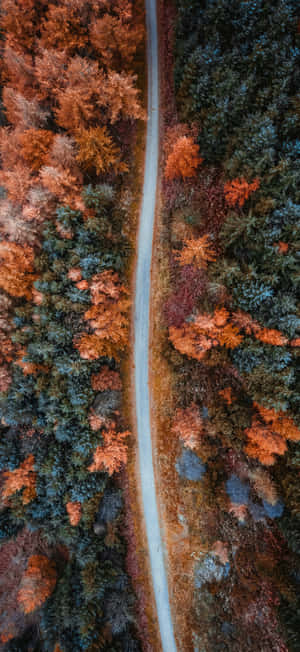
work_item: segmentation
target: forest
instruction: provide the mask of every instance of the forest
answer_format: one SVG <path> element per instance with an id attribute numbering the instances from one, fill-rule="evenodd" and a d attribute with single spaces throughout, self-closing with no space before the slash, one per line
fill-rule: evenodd
<path id="1" fill-rule="evenodd" d="M 160 635 L 148 563 L 149 552 L 137 495 L 135 424 L 129 403 L 132 369 L 135 244 L 145 150 L 147 74 L 145 4 L 144 0 L 1 0 L 0 15 L 0 652 L 160 652 Z M 170 605 L 178 652 L 298 652 L 300 648 L 299 379 L 299 231 L 300 13 L 298 0 L 162 0 L 156 4 L 159 22 L 160 130 L 159 197 L 154 238 L 150 316 L 150 400 L 157 503 L 163 530 Z"/>
<path id="2" fill-rule="evenodd" d="M 171 372 L 175 405 L 172 415 L 165 411 L 168 422 L 161 435 L 164 454 L 174 446 L 175 469 L 168 468 L 168 503 L 177 544 L 174 568 L 178 568 L 178 554 L 184 556 L 192 539 L 194 563 L 190 580 L 189 643 L 185 649 L 237 652 L 299 651 L 299 587 L 300 571 L 299 486 L 300 458 L 299 386 L 297 372 L 300 321 L 297 294 L 299 278 L 299 73 L 300 53 L 299 4 L 293 0 L 277 0 L 271 3 L 260 0 L 177 0 L 169 4 L 169 32 L 173 31 L 173 51 L 170 37 L 165 82 L 164 164 L 162 226 L 164 252 L 160 270 L 169 280 L 162 307 L 164 330 L 163 354 Z M 169 80 L 173 57 L 175 102 L 173 110 Z M 177 570 L 177 609 L 184 608 L 183 593 L 179 593 L 180 574 Z M 180 523 L 186 528 L 187 539 L 180 545 L 184 534 L 178 534 Z"/>
<path id="3" fill-rule="evenodd" d="M 3 0 L 1 4 L 0 256 L 1 354 L 0 385 L 1 434 L 0 453 L 1 476 L 0 546 L 0 648 L 6 652 L 36 651 L 55 652 L 87 651 L 136 652 L 141 649 L 136 624 L 135 596 L 127 570 L 123 491 L 117 473 L 125 466 L 131 433 L 122 409 L 121 365 L 127 350 L 131 299 L 128 287 L 128 261 L 131 255 L 130 226 L 130 175 L 132 171 L 137 124 L 145 119 L 136 64 L 144 55 L 144 21 L 142 4 L 124 0 L 52 0 Z"/>

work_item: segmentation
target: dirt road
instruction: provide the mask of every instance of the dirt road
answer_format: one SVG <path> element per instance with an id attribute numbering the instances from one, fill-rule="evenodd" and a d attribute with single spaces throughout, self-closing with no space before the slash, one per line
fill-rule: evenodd
<path id="1" fill-rule="evenodd" d="M 159 94 L 157 17 L 155 0 L 146 0 L 148 83 L 148 115 L 145 168 L 142 205 L 139 228 L 136 279 L 134 348 L 135 370 L 135 389 L 140 475 L 145 523 L 147 536 L 152 579 L 163 651 L 168 652 L 176 652 L 176 647 L 171 616 L 165 560 L 166 556 L 162 540 L 158 513 L 153 464 L 150 419 L 150 407 L 148 382 L 149 374 L 149 328 L 151 269 L 152 248 L 157 184 L 159 141 Z"/>

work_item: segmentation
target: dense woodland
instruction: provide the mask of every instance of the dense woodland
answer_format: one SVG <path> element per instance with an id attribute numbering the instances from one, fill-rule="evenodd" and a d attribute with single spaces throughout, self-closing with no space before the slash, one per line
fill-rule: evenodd
<path id="1" fill-rule="evenodd" d="M 171 121 L 169 112 L 165 135 L 164 222 L 169 241 L 171 286 L 164 304 L 164 321 L 167 331 L 165 354 L 175 377 L 177 407 L 170 423 L 170 434 L 178 439 L 177 471 L 180 477 L 182 504 L 192 486 L 195 507 L 189 522 L 189 536 L 196 546 L 193 579 L 193 638 L 195 650 L 239 652 L 279 652 L 300 650 L 299 591 L 300 570 L 299 487 L 300 458 L 299 387 L 296 376 L 299 345 L 299 306 L 297 302 L 300 200 L 299 191 L 299 109 L 300 53 L 299 4 L 293 0 L 210 0 L 177 0 L 174 75 L 177 107 Z"/>
<path id="2" fill-rule="evenodd" d="M 126 570 L 122 491 L 116 478 L 126 462 L 130 432 L 122 414 L 122 384 L 119 365 L 126 352 L 130 301 L 128 283 L 130 189 L 127 181 L 132 165 L 137 120 L 144 119 L 136 71 L 136 58 L 143 55 L 143 12 L 129 0 L 3 0 L 1 4 L 1 112 L 0 151 L 1 155 L 0 242 L 1 367 L 0 374 L 1 441 L 0 446 L 0 573 L 1 577 L 0 648 L 6 652 L 69 652 L 108 650 L 112 652 L 135 652 L 141 648 L 136 635 L 135 599 Z"/>

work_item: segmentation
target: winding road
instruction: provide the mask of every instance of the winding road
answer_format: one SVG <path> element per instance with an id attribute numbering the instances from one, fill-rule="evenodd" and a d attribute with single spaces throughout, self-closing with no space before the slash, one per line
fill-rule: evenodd
<path id="1" fill-rule="evenodd" d="M 153 461 L 150 420 L 149 379 L 149 328 L 150 306 L 151 265 L 157 184 L 159 144 L 159 92 L 157 15 L 156 0 L 145 0 L 147 36 L 148 94 L 148 117 L 144 182 L 138 241 L 135 300 L 134 360 L 135 364 L 135 389 L 139 466 L 144 515 L 153 586 L 163 652 L 176 652 L 176 646 L 170 608 L 167 577 L 165 562 L 166 555 L 161 536 L 156 494 Z"/>

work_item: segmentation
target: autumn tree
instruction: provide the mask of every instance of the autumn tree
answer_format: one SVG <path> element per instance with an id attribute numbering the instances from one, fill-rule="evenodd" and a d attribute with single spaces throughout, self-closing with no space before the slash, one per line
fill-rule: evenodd
<path id="1" fill-rule="evenodd" d="M 77 159 L 84 169 L 89 170 L 95 170 L 97 175 L 99 175 L 111 170 L 112 167 L 115 172 L 124 172 L 128 170 L 126 164 L 120 161 L 120 151 L 116 145 L 114 145 L 111 137 L 105 127 L 98 126 L 87 129 L 82 129 L 74 136 L 79 149 Z"/>
<path id="2" fill-rule="evenodd" d="M 6 40 L 3 59 L 5 67 L 5 80 L 28 99 L 33 99 L 36 92 L 34 68 L 32 64 L 32 60 L 31 56 L 25 53 L 21 53 L 17 51 L 9 45 L 8 41 Z"/>
<path id="3" fill-rule="evenodd" d="M 81 188 L 82 176 L 78 170 L 78 172 L 74 172 L 62 166 L 46 165 L 40 169 L 39 178 L 44 188 L 46 189 L 61 201 L 73 205 L 76 196 L 80 194 Z"/>
<path id="4" fill-rule="evenodd" d="M 5 237 L 5 239 L 19 243 L 31 245 L 35 243 L 36 231 L 34 227 L 27 219 L 24 215 L 20 205 L 7 199 L 0 201 L 0 227 L 1 235 Z"/>
<path id="5" fill-rule="evenodd" d="M 221 390 L 219 390 L 218 394 L 222 397 L 227 404 L 227 405 L 231 405 L 232 404 L 234 399 L 232 393 L 232 388 L 229 386 Z"/>
<path id="6" fill-rule="evenodd" d="M 76 160 L 77 153 L 75 140 L 71 137 L 65 134 L 58 134 L 55 135 L 50 148 L 47 159 L 50 166 L 57 167 L 61 167 L 69 170 L 71 174 L 79 174 L 78 164 Z"/>
<path id="7" fill-rule="evenodd" d="M 86 359 L 93 360 L 105 355 L 109 357 L 118 357 L 120 351 L 124 349 L 127 343 L 128 316 L 127 315 L 130 304 L 128 297 L 128 290 L 121 284 L 117 273 L 108 270 L 94 276 L 90 285 L 90 289 L 92 300 L 92 306 L 85 313 L 84 317 L 95 332 L 91 334 L 82 334 L 79 338 L 75 340 L 75 346 L 79 349 L 81 357 Z"/>
<path id="8" fill-rule="evenodd" d="M 0 130 L 0 149 L 2 168 L 5 170 L 13 169 L 17 163 L 22 163 L 21 153 L 20 132 L 18 129 L 13 129 L 10 127 L 2 127 Z"/>
<path id="9" fill-rule="evenodd" d="M 94 391 L 107 391 L 105 390 L 120 391 L 122 388 L 122 383 L 119 371 L 113 371 L 105 364 L 97 374 L 93 374 L 91 378 L 91 384 Z"/>
<path id="10" fill-rule="evenodd" d="M 34 554 L 38 548 L 41 553 L 46 553 L 47 547 L 41 539 L 40 531 L 36 529 L 33 531 L 23 527 L 17 534 L 8 540 L 1 541 L 0 556 L 0 586 L 6 589 L 0 591 L 0 631 L 3 636 L 9 640 L 22 634 L 28 625 L 28 621 L 18 601 L 17 597 L 21 582 L 27 567 L 29 557 Z M 1 513 L 6 516 L 6 520 L 8 520 L 6 511 Z"/>
<path id="11" fill-rule="evenodd" d="M 8 122 L 20 129 L 39 128 L 44 128 L 50 115 L 48 110 L 41 108 L 37 100 L 35 99 L 26 99 L 23 94 L 6 85 L 3 90 L 3 103 Z"/>
<path id="12" fill-rule="evenodd" d="M 213 345 L 212 340 L 208 337 L 202 334 L 198 333 L 193 324 L 185 323 L 180 327 L 171 326 L 169 329 L 169 338 L 173 345 L 182 355 L 199 360 L 203 359 L 207 351 L 211 349 Z"/>
<path id="13" fill-rule="evenodd" d="M 81 519 L 82 513 L 82 507 L 80 501 L 76 501 L 72 502 L 70 501 L 66 503 L 66 509 L 69 517 L 70 523 L 73 526 L 77 526 L 79 523 Z"/>
<path id="14" fill-rule="evenodd" d="M 105 471 L 110 475 L 120 470 L 122 464 L 126 464 L 127 460 L 127 445 L 125 441 L 130 434 L 130 431 L 117 432 L 113 423 L 111 429 L 103 431 L 102 435 L 103 437 L 103 446 L 98 446 L 94 452 L 92 464 L 88 468 L 89 472 Z"/>
<path id="15" fill-rule="evenodd" d="M 39 371 L 48 372 L 48 366 L 44 365 L 37 364 L 26 359 L 27 354 L 26 349 L 21 347 L 18 352 L 14 363 L 22 369 L 24 375 L 35 374 Z M 33 290 L 33 301 L 36 295 Z"/>
<path id="16" fill-rule="evenodd" d="M 32 295 L 32 285 L 36 277 L 33 271 L 34 255 L 33 250 L 27 246 L 22 247 L 16 243 L 0 241 L 0 286 L 13 297 L 23 297 L 30 299 Z"/>
<path id="17" fill-rule="evenodd" d="M 52 561 L 44 555 L 34 554 L 29 559 L 27 569 L 22 578 L 18 595 L 18 601 L 26 615 L 34 611 L 41 606 L 52 593 L 56 584 L 57 576 L 54 562 Z"/>
<path id="18" fill-rule="evenodd" d="M 91 23 L 89 33 L 91 42 L 102 62 L 109 68 L 121 69 L 133 63 L 136 51 L 143 39 L 144 33 L 142 22 L 136 20 L 136 16 L 133 16 L 133 6 L 131 2 L 119 0 L 114 6 L 114 16 L 107 12 L 100 18 L 94 19 Z M 137 9 L 135 6 L 134 10 L 136 13 Z"/>
<path id="19" fill-rule="evenodd" d="M 2 0 L 1 7 L 1 29 L 5 32 L 7 41 L 12 48 L 17 51 L 29 51 L 33 48 L 35 31 L 34 28 L 34 24 L 36 17 L 36 7 L 37 3 L 33 0 L 24 0 L 21 2 L 18 0 Z"/>
<path id="20" fill-rule="evenodd" d="M 181 136 L 174 144 L 172 149 L 166 161 L 165 174 L 166 179 L 171 180 L 178 178 L 186 178 L 195 176 L 197 169 L 204 159 L 199 156 L 199 147 L 190 136 Z"/>
<path id="21" fill-rule="evenodd" d="M 11 471 L 4 471 L 3 474 L 4 483 L 2 489 L 2 496 L 5 500 L 18 491 L 23 490 L 22 495 L 22 501 L 25 505 L 31 501 L 36 495 L 35 487 L 37 474 L 34 469 L 34 457 L 31 453 L 19 467 Z"/>
<path id="22" fill-rule="evenodd" d="M 20 204 L 25 202 L 27 195 L 34 183 L 34 179 L 31 172 L 30 168 L 22 163 L 17 163 L 12 170 L 0 170 L 0 181 L 4 186 L 6 190 L 7 198 Z"/>
<path id="23" fill-rule="evenodd" d="M 254 402 L 254 407 L 257 411 L 253 414 L 251 427 L 246 429 L 245 432 L 248 438 L 248 442 L 245 448 L 245 452 L 251 457 L 258 459 L 261 463 L 268 466 L 274 464 L 276 460 L 276 455 L 283 455 L 287 449 L 287 440 L 296 441 L 300 441 L 300 431 L 296 426 L 292 418 L 288 417 L 284 412 L 276 412 L 275 410 L 266 408 Z"/>
<path id="24" fill-rule="evenodd" d="M 106 82 L 104 86 L 104 92 L 106 96 L 106 102 L 109 119 L 112 124 L 121 118 L 126 119 L 138 119 L 146 117 L 138 99 L 139 91 L 136 86 L 137 76 L 124 73 L 125 72 L 118 73 L 111 70 L 108 74 Z"/>
<path id="25" fill-rule="evenodd" d="M 244 177 L 234 179 L 230 182 L 227 182 L 224 186 L 224 192 L 226 201 L 229 206 L 235 206 L 237 203 L 241 208 L 245 202 L 253 192 L 259 188 L 260 184 L 260 180 L 256 177 L 250 185 Z"/>
<path id="26" fill-rule="evenodd" d="M 70 60 L 66 69 L 64 63 L 62 72 L 61 87 L 57 89 L 56 95 L 58 107 L 55 111 L 58 124 L 73 133 L 78 129 L 82 127 L 89 127 L 92 119 L 96 118 L 100 118 L 99 108 L 106 105 L 107 100 L 106 93 L 106 81 L 103 73 L 99 68 L 98 63 L 78 56 Z"/>
<path id="27" fill-rule="evenodd" d="M 288 344 L 288 338 L 279 331 L 275 329 L 270 329 L 266 328 L 256 329 L 254 330 L 255 338 L 265 343 L 270 344 L 274 346 L 282 346 Z"/>
<path id="28" fill-rule="evenodd" d="M 200 269 L 206 269 L 208 262 L 216 261 L 215 252 L 210 243 L 210 238 L 208 234 L 201 237 L 184 241 L 182 250 L 174 252 L 175 259 L 178 261 L 180 266 L 193 264 L 196 267 Z"/>
<path id="29" fill-rule="evenodd" d="M 48 10 L 45 17 L 42 22 L 41 27 L 41 45 L 45 48 L 49 49 L 64 50 L 69 54 L 74 54 L 77 50 L 85 47 L 87 42 L 87 30 L 84 24 L 84 13 L 82 10 L 82 3 L 74 2 L 72 3 L 64 0 L 57 5 L 53 4 L 49 4 Z"/>
<path id="30" fill-rule="evenodd" d="M 64 88 L 66 84 L 66 72 L 69 62 L 69 58 L 65 51 L 61 51 L 54 49 L 48 49 L 40 47 L 39 52 L 35 60 L 35 76 L 38 87 L 36 93 L 38 100 L 43 101 L 47 100 L 48 102 L 53 103 L 57 96 L 58 92 Z"/>
<path id="31" fill-rule="evenodd" d="M 52 131 L 41 129 L 36 129 L 30 128 L 20 135 L 21 154 L 27 164 L 29 164 L 32 170 L 36 172 L 45 164 L 50 147 L 53 141 L 54 135 Z"/>
<path id="32" fill-rule="evenodd" d="M 169 327 L 169 339 L 180 353 L 199 360 L 203 359 L 207 351 L 216 346 L 224 346 L 229 349 L 233 349 L 240 345 L 243 338 L 238 329 L 229 319 L 229 312 L 224 308 L 216 308 L 213 315 L 202 313 L 204 314 L 197 313 L 192 320 L 185 323 L 180 327 Z"/>
<path id="33" fill-rule="evenodd" d="M 195 404 L 191 404 L 188 408 L 183 409 L 179 408 L 177 409 L 173 420 L 171 429 L 182 441 L 185 447 L 192 449 L 195 449 L 199 445 L 201 438 L 205 433 L 203 421 L 200 414 L 199 409 Z"/>

